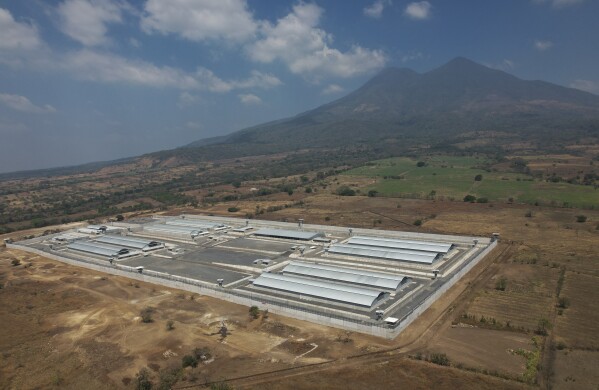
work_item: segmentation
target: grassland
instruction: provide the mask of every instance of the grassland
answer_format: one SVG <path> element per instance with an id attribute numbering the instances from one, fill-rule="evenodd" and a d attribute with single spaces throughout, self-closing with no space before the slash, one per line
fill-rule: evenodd
<path id="1" fill-rule="evenodd" d="M 482 156 L 434 156 L 420 159 L 426 165 L 417 167 L 418 160 L 404 157 L 379 160 L 348 171 L 344 175 L 375 178 L 376 183 L 367 187 L 364 191 L 377 191 L 377 195 L 391 197 L 403 197 L 425 199 L 445 199 L 461 201 L 468 194 L 491 201 L 497 201 L 588 208 L 596 207 L 599 202 L 599 190 L 590 185 L 572 184 L 564 181 L 554 182 L 550 181 L 540 173 L 541 177 L 535 177 L 530 174 L 513 170 L 509 166 Z M 482 181 L 475 180 L 476 175 L 482 175 Z"/>

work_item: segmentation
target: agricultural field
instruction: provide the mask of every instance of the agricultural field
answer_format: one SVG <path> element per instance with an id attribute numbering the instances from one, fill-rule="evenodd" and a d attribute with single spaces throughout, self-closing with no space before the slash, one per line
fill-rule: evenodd
<path id="1" fill-rule="evenodd" d="M 530 175 L 531 169 L 523 165 L 517 170 L 508 163 L 501 163 L 482 156 L 459 157 L 453 156 L 424 157 L 420 160 L 409 158 L 394 158 L 375 161 L 364 166 L 352 169 L 343 174 L 351 176 L 376 178 L 376 182 L 366 188 L 363 192 L 376 191 L 377 195 L 391 197 L 402 197 L 426 199 L 445 199 L 461 201 L 466 195 L 473 195 L 480 202 L 496 201 L 589 208 L 594 207 L 599 203 L 599 191 L 592 185 L 571 184 L 564 181 L 550 181 L 540 172 L 541 177 Z M 595 166 L 590 166 L 592 172 L 596 172 Z M 572 174 L 572 167 L 567 172 Z"/>
<path id="2" fill-rule="evenodd" d="M 599 279 L 598 277 L 574 272 L 566 272 L 563 287 L 560 294 L 560 298 L 565 299 L 563 306 L 558 312 L 555 329 L 556 337 L 556 342 L 563 342 L 568 348 L 575 349 L 585 349 L 599 351 L 599 337 L 597 324 L 599 324 L 599 312 L 596 307 L 597 302 L 593 297 L 597 294 Z"/>

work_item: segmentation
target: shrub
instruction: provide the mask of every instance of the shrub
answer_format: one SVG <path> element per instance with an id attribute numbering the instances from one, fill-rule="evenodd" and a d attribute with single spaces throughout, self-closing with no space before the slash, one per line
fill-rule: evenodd
<path id="1" fill-rule="evenodd" d="M 259 312 L 260 314 L 259 308 L 256 306 L 251 306 L 249 310 L 249 312 L 250 316 L 254 319 L 257 319 L 259 316 Z"/>
<path id="2" fill-rule="evenodd" d="M 313 192 L 313 189 L 310 187 L 306 187 L 305 189 L 305 193 L 309 193 L 308 194 Z"/>
<path id="3" fill-rule="evenodd" d="M 496 290 L 505 291 L 505 290 L 507 286 L 507 278 L 503 276 L 497 280 L 495 287 Z"/>
<path id="4" fill-rule="evenodd" d="M 17 266 L 21 264 L 21 261 L 18 259 L 13 259 L 11 262 L 12 266 Z"/>
<path id="5" fill-rule="evenodd" d="M 584 215 L 580 215 L 576 216 L 576 221 L 579 223 L 583 223 L 587 221 L 587 217 Z"/>
<path id="6" fill-rule="evenodd" d="M 378 193 L 378 191 L 374 190 L 369 190 L 368 193 L 368 197 L 376 197 Z"/>
<path id="7" fill-rule="evenodd" d="M 153 321 L 152 314 L 154 313 L 154 309 L 150 307 L 145 307 L 140 313 L 141 318 L 143 323 L 152 323 Z"/>
<path id="8" fill-rule="evenodd" d="M 449 366 L 450 365 L 450 361 L 448 357 L 445 353 L 434 353 L 430 355 L 429 361 L 432 363 L 439 365 L 445 366 Z"/>
<path id="9" fill-rule="evenodd" d="M 564 309 L 569 307 L 570 306 L 570 302 L 569 298 L 565 297 L 560 297 L 558 301 L 558 307 Z"/>
<path id="10" fill-rule="evenodd" d="M 240 210 L 238 207 L 230 207 L 226 210 L 228 210 L 228 212 L 236 212 Z"/>
<path id="11" fill-rule="evenodd" d="M 416 165 L 418 167 L 422 167 L 426 166 L 426 163 L 423 161 L 418 161 Z"/>
<path id="12" fill-rule="evenodd" d="M 174 329 L 174 321 L 172 320 L 168 320 L 166 324 L 166 327 L 167 331 L 170 331 Z"/>
<path id="13" fill-rule="evenodd" d="M 476 201 L 476 197 L 472 195 L 469 194 L 465 196 L 463 200 L 465 202 L 474 202 Z"/>
<path id="14" fill-rule="evenodd" d="M 415 220 L 413 224 L 416 226 L 421 226 L 422 224 L 422 220 L 420 219 L 416 219 L 418 220 Z"/>
<path id="15" fill-rule="evenodd" d="M 150 379 L 150 373 L 148 369 L 147 368 L 143 368 L 136 374 L 137 382 L 137 387 L 136 385 L 137 390 L 148 390 L 152 389 L 153 385 L 152 381 Z"/>
<path id="16" fill-rule="evenodd" d="M 120 214 L 116 216 L 116 220 L 118 221 L 122 221 L 124 220 L 124 216 Z"/>
<path id="17" fill-rule="evenodd" d="M 484 198 L 477 198 L 476 202 L 479 203 L 488 203 L 488 199 L 483 197 Z"/>
<path id="18" fill-rule="evenodd" d="M 337 195 L 344 196 L 353 196 L 357 193 L 354 190 L 347 186 L 341 186 L 336 190 Z"/>
<path id="19" fill-rule="evenodd" d="M 189 355 L 184 355 L 182 359 L 182 366 L 183 368 L 190 367 L 190 366 L 195 368 L 196 367 L 198 366 L 198 360 L 195 356 Z"/>
<path id="20" fill-rule="evenodd" d="M 551 327 L 550 321 L 545 318 L 543 318 L 538 321 L 538 323 L 536 333 L 540 335 L 547 335 L 548 331 Z"/>
<path id="21" fill-rule="evenodd" d="M 482 174 L 479 174 L 475 176 L 474 179 L 476 181 L 482 181 L 483 177 Z"/>

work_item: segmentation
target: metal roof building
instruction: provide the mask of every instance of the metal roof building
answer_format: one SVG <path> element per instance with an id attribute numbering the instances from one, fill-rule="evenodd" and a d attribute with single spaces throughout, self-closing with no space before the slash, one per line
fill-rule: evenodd
<path id="1" fill-rule="evenodd" d="M 369 286 L 379 288 L 397 290 L 403 283 L 407 282 L 408 278 L 402 275 L 396 275 L 359 269 L 319 264 L 315 264 L 300 262 L 292 262 L 281 271 L 285 274 L 292 274 L 303 275 L 318 278 Z"/>
<path id="2" fill-rule="evenodd" d="M 169 219 L 165 221 L 165 225 L 182 226 L 192 227 L 199 230 L 205 230 L 209 229 L 212 230 L 216 230 L 224 228 L 227 228 L 227 226 L 221 223 L 213 222 L 207 222 L 191 220 L 179 219 Z"/>
<path id="3" fill-rule="evenodd" d="M 126 248 L 119 247 L 115 247 L 108 245 L 104 245 L 87 241 L 89 242 L 75 242 L 68 245 L 67 248 L 70 249 L 89 253 L 105 257 L 112 257 L 121 258 L 126 257 L 133 256 L 140 253 L 137 251 L 132 251 Z"/>
<path id="4" fill-rule="evenodd" d="M 431 265 L 440 255 L 439 253 L 410 251 L 396 250 L 384 248 L 368 247 L 344 244 L 334 244 L 327 249 L 331 253 L 365 257 L 386 259 L 390 260 L 405 261 Z"/>
<path id="5" fill-rule="evenodd" d="M 145 251 L 153 250 L 163 248 L 164 244 L 160 242 L 156 241 L 122 236 L 116 236 L 106 235 L 94 240 L 97 242 L 109 244 L 117 246 L 121 246 L 133 248 L 138 249 Z"/>
<path id="6" fill-rule="evenodd" d="M 368 246 L 392 248 L 441 253 L 447 253 L 454 245 L 450 243 L 441 243 L 395 239 L 381 238 L 360 236 L 356 236 L 349 239 L 346 243 L 350 244 Z"/>
<path id="7" fill-rule="evenodd" d="M 252 234 L 256 236 L 261 236 L 279 238 L 299 240 L 309 241 L 317 237 L 323 237 L 324 233 L 304 231 L 294 230 L 277 229 L 265 228 L 257 231 Z"/>
<path id="8" fill-rule="evenodd" d="M 208 232 L 201 229 L 197 229 L 193 227 L 185 226 L 168 225 L 158 224 L 153 225 L 146 225 L 142 228 L 144 232 L 152 233 L 156 233 L 168 235 L 173 236 L 184 236 L 187 238 L 191 237 L 193 238 L 200 235 L 205 234 L 209 234 Z"/>
<path id="9" fill-rule="evenodd" d="M 348 286 L 336 283 L 319 281 L 293 276 L 268 273 L 264 273 L 252 282 L 254 286 L 269 288 L 279 290 L 340 302 L 369 308 L 373 306 L 375 302 L 384 296 L 384 292 L 375 290 Z"/>

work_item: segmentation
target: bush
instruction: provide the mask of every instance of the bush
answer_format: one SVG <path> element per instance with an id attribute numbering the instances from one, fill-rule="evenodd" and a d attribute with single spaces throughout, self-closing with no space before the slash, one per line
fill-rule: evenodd
<path id="1" fill-rule="evenodd" d="M 306 187 L 305 189 L 305 193 L 309 193 L 308 194 L 313 192 L 313 189 L 310 187 Z"/>
<path id="2" fill-rule="evenodd" d="M 250 316 L 254 319 L 257 319 L 259 316 L 259 312 L 260 314 L 259 308 L 256 306 L 251 306 L 249 310 L 249 312 Z"/>
<path id="3" fill-rule="evenodd" d="M 368 193 L 368 197 L 376 197 L 378 193 L 378 191 L 374 190 L 369 190 Z"/>
<path id="4" fill-rule="evenodd" d="M 344 196 L 353 196 L 357 193 L 354 190 L 347 186 L 341 186 L 336 190 L 337 195 Z"/>
<path id="5" fill-rule="evenodd" d="M 143 323 L 152 323 L 153 321 L 152 314 L 154 313 L 154 309 L 150 307 L 145 307 L 140 313 L 141 318 Z"/>
<path id="6" fill-rule="evenodd" d="M 183 368 L 190 367 L 194 367 L 194 368 L 198 366 L 198 360 L 195 356 L 189 355 L 185 355 L 182 359 L 182 366 Z"/>
<path id="7" fill-rule="evenodd" d="M 558 307 L 564 309 L 568 308 L 570 306 L 570 302 L 569 298 L 565 297 L 560 297 L 558 301 Z"/>
<path id="8" fill-rule="evenodd" d="M 150 373 L 148 369 L 147 368 L 143 368 L 136 374 L 137 382 L 137 387 L 136 385 L 137 390 L 151 390 L 153 386 L 153 384 L 151 380 L 150 379 Z"/>
<path id="9" fill-rule="evenodd" d="M 420 219 L 416 219 L 418 220 L 415 220 L 413 224 L 416 226 L 421 226 L 422 224 L 422 220 Z"/>
<path id="10" fill-rule="evenodd" d="M 468 194 L 470 195 L 466 195 L 463 200 L 465 201 L 463 202 L 474 202 L 476 201 L 476 197 L 472 195 Z"/>
<path id="11" fill-rule="evenodd" d="M 416 165 L 418 167 L 422 167 L 426 166 L 426 163 L 423 161 L 418 161 Z"/>
<path id="12" fill-rule="evenodd" d="M 476 202 L 479 203 L 488 203 L 488 199 L 486 198 L 477 198 Z"/>
<path id="13" fill-rule="evenodd" d="M 584 215 L 580 215 L 576 216 L 576 222 L 581 223 L 583 223 L 587 221 L 587 217 Z"/>
<path id="14" fill-rule="evenodd" d="M 174 321 L 172 320 L 168 320 L 166 324 L 166 330 L 169 331 L 173 330 L 174 328 Z"/>
<path id="15" fill-rule="evenodd" d="M 236 212 L 240 210 L 238 207 L 230 207 L 226 210 L 228 210 L 228 212 Z"/>
<path id="16" fill-rule="evenodd" d="M 445 353 L 434 353 L 430 355 L 429 361 L 432 363 L 439 365 L 445 366 L 449 366 L 450 365 L 450 361 L 448 357 Z"/>
<path id="17" fill-rule="evenodd" d="M 507 286 L 507 278 L 502 276 L 497 281 L 495 287 L 495 289 L 501 291 L 505 291 L 505 290 Z"/>
<path id="18" fill-rule="evenodd" d="M 21 264 L 21 261 L 18 259 L 13 259 L 11 262 L 12 266 L 17 266 Z"/>
<path id="19" fill-rule="evenodd" d="M 544 318 L 543 318 L 538 321 L 538 323 L 536 333 L 540 335 L 547 335 L 548 333 L 548 329 L 552 328 L 551 327 L 550 321 Z"/>
<path id="20" fill-rule="evenodd" d="M 474 179 L 476 181 L 482 181 L 483 177 L 482 174 L 479 174 L 475 176 Z"/>

